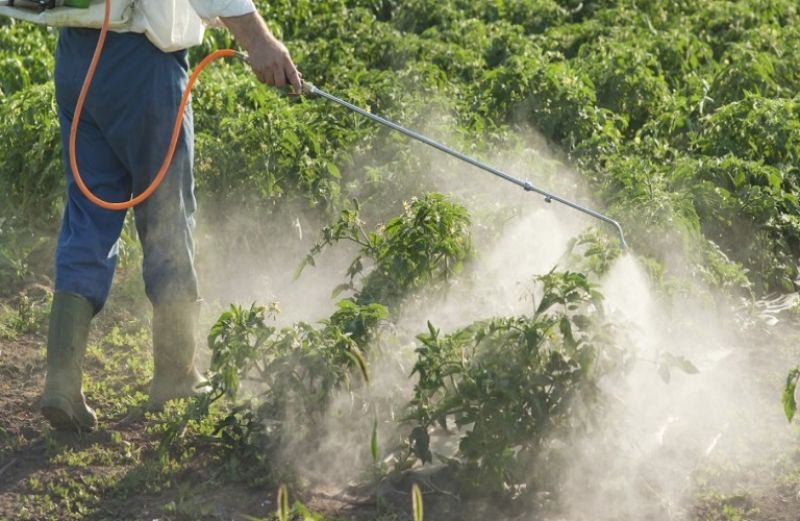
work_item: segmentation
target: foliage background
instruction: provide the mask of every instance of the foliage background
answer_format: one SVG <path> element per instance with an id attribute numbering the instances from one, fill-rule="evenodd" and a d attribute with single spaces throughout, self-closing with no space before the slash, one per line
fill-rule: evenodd
<path id="1" fill-rule="evenodd" d="M 800 239 L 798 198 L 800 15 L 794 1 L 489 0 L 467 1 L 394 0 L 258 1 L 273 30 L 286 41 L 305 77 L 322 88 L 489 161 L 513 157 L 514 171 L 538 184 L 603 209 L 623 224 L 630 242 L 666 295 L 710 288 L 710 295 L 758 296 L 795 290 Z M 350 386 L 379 324 L 398 313 L 394 306 L 417 290 L 442 289 L 470 257 L 471 236 L 491 237 L 518 208 L 502 195 L 477 216 L 429 191 L 449 189 L 460 202 L 481 196 L 475 173 L 412 145 L 402 137 L 318 100 L 294 100 L 258 85 L 240 63 L 220 63 L 207 72 L 194 96 L 201 237 L 213 237 L 214 261 L 223 267 L 238 256 L 253 255 L 265 266 L 281 258 L 302 259 L 316 234 L 285 249 L 269 247 L 290 229 L 315 229 L 340 217 L 323 231 L 323 247 L 343 239 L 355 243 L 356 257 L 340 290 L 353 292 L 326 322 L 278 328 L 265 324 L 258 308 L 232 308 L 216 326 L 215 392 L 235 396 L 242 371 L 291 366 L 309 392 L 277 394 L 289 384 L 274 384 L 264 402 L 271 415 L 299 402 L 311 421 L 303 433 L 313 432 L 333 386 Z M 486 417 L 486 403 L 513 420 L 483 425 L 462 439 L 461 456 L 480 479 L 491 478 L 491 493 L 505 494 L 530 476 L 529 461 L 516 461 L 517 448 L 535 453 L 549 420 L 570 431 L 589 430 L 592 418 L 579 417 L 571 400 L 547 402 L 554 389 L 592 405 L 597 385 L 592 369 L 621 366 L 622 351 L 581 324 L 607 325 L 593 285 L 580 273 L 553 274 L 548 282 L 576 296 L 584 308 L 526 317 L 497 317 L 442 336 L 434 326 L 418 338 L 419 373 L 440 363 L 451 380 L 421 375 L 411 419 L 424 429 Z M 49 274 L 54 237 L 63 201 L 63 174 L 52 83 L 54 31 L 1 20 L 0 29 L 0 187 L 0 285 L 6 293 Z M 153 429 L 167 441 L 172 434 L 223 446 L 227 462 L 264 463 L 246 450 L 262 441 L 258 413 L 241 403 L 234 409 L 183 410 L 178 424 L 158 418 Z M 506 428 L 534 408 L 515 410 L 517 382 L 493 386 L 485 374 L 506 372 L 519 379 L 516 361 L 544 367 L 524 404 L 553 404 L 550 417 Z M 581 236 L 572 247 L 583 255 L 581 271 L 597 274 L 608 270 L 613 248 L 603 230 Z M 191 50 L 194 63 L 210 50 L 235 45 L 225 32 L 210 31 L 202 47 Z M 138 262 L 135 237 L 128 226 L 123 237 L 123 267 Z M 440 210 L 439 227 L 416 219 L 429 205 Z M 424 460 L 421 434 L 404 449 Z M 680 367 L 685 361 L 663 352 L 655 363 Z M 373 471 L 384 471 L 374 447 Z M 557 161 L 546 161 L 544 150 L 556 150 Z M 442 252 L 446 262 L 425 263 Z"/>
<path id="2" fill-rule="evenodd" d="M 669 264 L 676 251 L 689 260 L 688 273 L 718 287 L 752 287 L 757 293 L 793 289 L 800 246 L 797 193 L 798 119 L 798 7 L 790 0 L 720 2 L 517 0 L 447 1 L 340 0 L 325 2 L 259 2 L 259 6 L 277 34 L 287 41 L 304 76 L 321 87 L 407 125 L 445 136 L 449 143 L 485 158 L 500 149 L 525 157 L 526 147 L 519 130 L 532 127 L 561 150 L 582 177 L 594 200 L 622 222 L 638 252 L 658 261 L 669 276 L 684 276 L 687 269 Z M 193 100 L 197 117 L 197 174 L 203 221 L 221 229 L 230 245 L 252 245 L 265 237 L 263 222 L 281 222 L 286 206 L 303 209 L 302 219 L 329 219 L 352 197 L 358 197 L 368 218 L 376 221 L 399 212 L 404 198 L 472 173 L 438 166 L 425 154 L 412 153 L 405 139 L 318 101 L 291 102 L 273 91 L 258 87 L 239 63 L 215 65 L 201 84 Z M 8 282 L 23 274 L 29 262 L 46 271 L 52 237 L 61 205 L 61 152 L 57 137 L 51 79 L 55 31 L 2 21 L 0 29 L 0 141 L 0 184 L 7 199 L 0 210 L 3 278 Z M 195 60 L 206 52 L 232 43 L 227 33 L 214 31 L 191 53 Z M 245 221 L 229 209 L 235 204 L 250 217 Z M 522 173 L 540 183 L 542 175 L 535 169 Z"/>

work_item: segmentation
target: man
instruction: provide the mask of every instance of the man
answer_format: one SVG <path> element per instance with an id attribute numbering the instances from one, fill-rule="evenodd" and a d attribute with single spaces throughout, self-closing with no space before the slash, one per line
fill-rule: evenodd
<path id="1" fill-rule="evenodd" d="M 164 158 L 188 69 L 186 48 L 201 42 L 203 30 L 201 19 L 220 19 L 247 52 L 252 70 L 263 83 L 279 87 L 290 85 L 299 93 L 302 80 L 286 48 L 270 32 L 250 0 L 140 0 L 134 4 L 128 32 L 110 32 L 79 122 L 76 154 L 82 178 L 93 193 L 108 201 L 123 201 L 147 188 Z M 153 306 L 152 332 L 155 368 L 149 391 L 149 405 L 156 407 L 173 398 L 190 396 L 203 381 L 194 364 L 198 293 L 194 261 L 193 231 L 195 204 L 192 170 L 193 152 L 192 111 L 187 110 L 175 155 L 165 180 L 149 199 L 135 208 L 135 220 L 144 255 L 143 269 L 146 293 Z M 117 256 L 117 244 L 126 213 L 98 208 L 81 194 L 67 167 L 67 200 L 56 253 L 55 291 L 51 310 L 47 350 L 47 376 L 40 409 L 55 429 L 81 431 L 96 429 L 97 419 L 82 393 L 82 366 L 91 319 L 101 310 L 109 293 Z M 62 137 L 66 154 L 73 110 L 100 33 L 96 29 L 62 28 L 56 52 L 55 83 Z"/>

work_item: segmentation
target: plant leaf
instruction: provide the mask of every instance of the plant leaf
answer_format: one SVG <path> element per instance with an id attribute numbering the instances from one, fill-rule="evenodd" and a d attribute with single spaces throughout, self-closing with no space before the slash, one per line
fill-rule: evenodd
<path id="1" fill-rule="evenodd" d="M 364 380 L 368 384 L 370 380 L 367 363 L 366 360 L 361 352 L 354 348 L 350 350 L 346 351 L 346 355 L 357 365 Z"/>
<path id="2" fill-rule="evenodd" d="M 798 383 L 800 379 L 800 365 L 790 371 L 787 377 L 783 392 L 782 400 L 786 417 L 789 422 L 792 421 L 797 411 L 797 405 L 795 395 Z"/>
<path id="3" fill-rule="evenodd" d="M 278 491 L 277 501 L 278 505 L 277 516 L 279 521 L 289 521 L 290 510 L 289 509 L 288 490 L 285 484 L 281 484 Z"/>
<path id="4" fill-rule="evenodd" d="M 378 462 L 379 454 L 378 444 L 377 431 L 378 423 L 377 418 L 374 418 L 373 423 L 371 437 L 371 453 L 373 465 L 377 466 Z"/>
<path id="5" fill-rule="evenodd" d="M 690 361 L 686 357 L 673 355 L 672 359 L 672 363 L 673 367 L 675 367 L 688 374 L 698 374 L 699 372 L 698 368 Z"/>
<path id="6" fill-rule="evenodd" d="M 412 503 L 413 521 L 423 521 L 423 500 L 421 491 L 417 483 L 412 484 Z"/>

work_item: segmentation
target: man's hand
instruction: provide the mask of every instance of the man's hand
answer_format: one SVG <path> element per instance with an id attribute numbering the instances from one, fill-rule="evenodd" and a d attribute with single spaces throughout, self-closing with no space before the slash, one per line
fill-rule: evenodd
<path id="1" fill-rule="evenodd" d="M 246 50 L 249 57 L 248 61 L 253 71 L 259 80 L 269 85 L 281 88 L 289 84 L 297 94 L 302 93 L 302 84 L 301 77 L 294 64 L 287 49 L 268 29 L 261 16 L 254 12 L 242 16 L 221 18 L 222 22 L 226 25 L 236 39 Z"/>

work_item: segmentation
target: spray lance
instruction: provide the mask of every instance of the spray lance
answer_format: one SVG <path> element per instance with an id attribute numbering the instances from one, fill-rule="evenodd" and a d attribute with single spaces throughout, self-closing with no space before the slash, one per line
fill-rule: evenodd
<path id="1" fill-rule="evenodd" d="M 317 87 L 312 83 L 302 80 L 302 93 L 294 94 L 323 98 L 382 125 L 458 159 L 516 185 L 522 188 L 527 192 L 532 192 L 542 195 L 547 203 L 555 201 L 586 214 L 613 226 L 618 234 L 622 251 L 628 248 L 622 228 L 618 221 L 589 208 L 570 201 L 534 186 L 530 181 L 521 179 L 475 159 L 430 138 L 420 133 L 402 126 L 392 121 L 377 115 L 333 95 Z M 247 61 L 247 56 L 241 53 L 236 54 L 242 60 Z"/>
<path id="2" fill-rule="evenodd" d="M 565 199 L 536 187 L 527 180 L 523 180 L 477 160 L 425 136 L 415 131 L 367 111 L 320 89 L 311 83 L 303 81 L 303 94 L 314 97 L 320 97 L 335 103 L 349 110 L 438 150 L 516 185 L 528 192 L 532 192 L 542 195 L 547 203 L 556 201 L 614 226 L 619 236 L 621 247 L 624 251 L 627 247 L 621 225 L 616 221 L 596 211 Z"/>
<path id="3" fill-rule="evenodd" d="M 104 0 L 105 10 L 97 45 L 83 84 L 74 113 L 69 140 L 69 161 L 76 183 L 83 194 L 91 201 L 101 207 L 112 210 L 125 210 L 141 203 L 151 195 L 163 180 L 171 163 L 182 126 L 183 114 L 188 103 L 190 94 L 200 73 L 214 60 L 225 57 L 236 57 L 246 62 L 248 58 L 245 54 L 229 49 L 218 50 L 205 57 L 195 68 L 191 75 L 184 91 L 176 118 L 170 143 L 162 165 L 151 184 L 141 193 L 126 201 L 118 202 L 109 202 L 96 197 L 88 188 L 81 178 L 75 154 L 78 124 L 88 91 L 102 51 L 110 24 L 111 0 Z M 596 211 L 540 189 L 527 180 L 523 180 L 477 160 L 423 135 L 352 104 L 329 93 L 304 80 L 302 92 L 295 94 L 325 99 L 420 142 L 516 185 L 527 191 L 542 195 L 547 203 L 558 202 L 611 225 L 617 230 L 622 250 L 627 248 L 622 227 L 618 222 Z M 49 9 L 55 6 L 82 8 L 90 7 L 90 0 L 0 0 L 0 5 L 6 4 L 12 6 L 24 3 L 36 6 L 41 9 Z"/>

